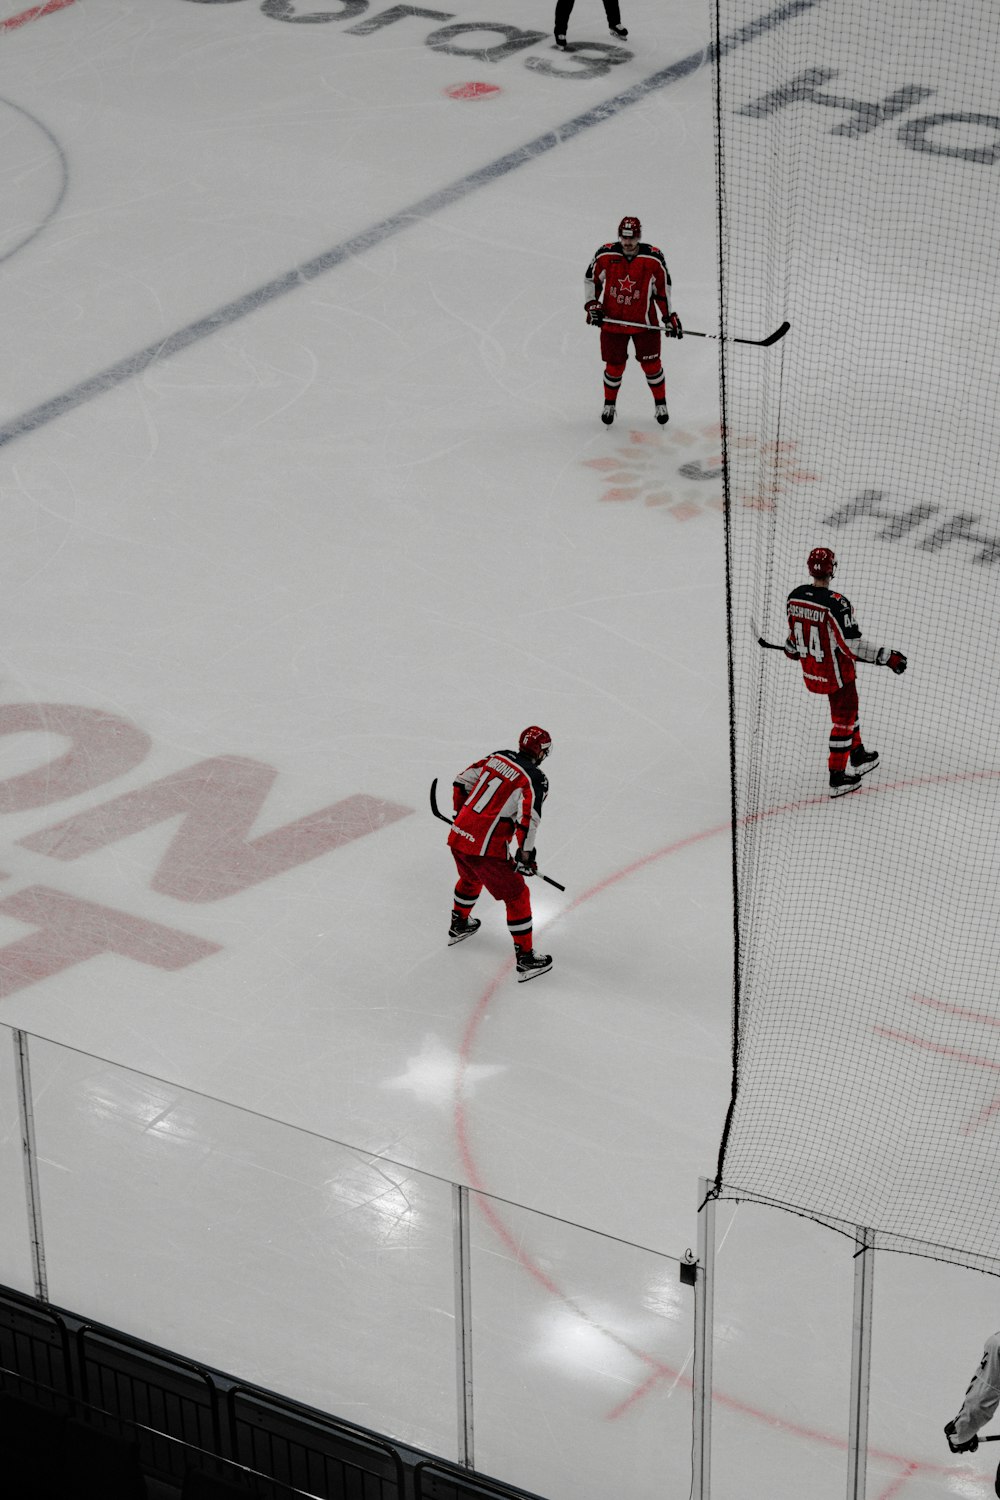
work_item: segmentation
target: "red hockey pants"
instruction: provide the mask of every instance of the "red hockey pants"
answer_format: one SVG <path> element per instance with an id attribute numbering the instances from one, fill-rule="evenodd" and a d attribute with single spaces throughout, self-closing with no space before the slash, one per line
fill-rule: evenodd
<path id="1" fill-rule="evenodd" d="M 530 892 L 524 879 L 507 859 L 470 855 L 452 848 L 452 853 L 459 873 L 453 900 L 453 909 L 456 914 L 467 917 L 471 912 L 484 886 L 496 900 L 506 904 L 507 924 L 516 948 L 530 953 L 532 947 L 532 916 Z"/>
<path id="2" fill-rule="evenodd" d="M 830 772 L 846 770 L 850 751 L 861 746 L 862 742 L 859 725 L 859 704 L 856 682 L 851 681 L 828 695 L 832 722 L 829 744 L 829 768 Z"/>

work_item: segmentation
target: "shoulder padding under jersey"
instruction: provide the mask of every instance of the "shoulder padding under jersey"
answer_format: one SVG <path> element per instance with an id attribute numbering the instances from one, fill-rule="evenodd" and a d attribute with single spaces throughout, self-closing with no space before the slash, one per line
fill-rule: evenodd
<path id="1" fill-rule="evenodd" d="M 530 756 L 520 751 L 503 750 L 498 753 L 517 764 L 529 778 L 532 784 L 536 802 L 536 809 L 539 813 L 548 791 L 548 781 L 537 762 Z"/>
<path id="2" fill-rule="evenodd" d="M 792 590 L 787 597 L 789 605 L 795 600 L 826 607 L 834 617 L 845 638 L 851 640 L 859 638 L 861 633 L 853 615 L 853 610 L 849 600 L 841 594 L 816 584 L 812 583 L 802 585 Z"/>

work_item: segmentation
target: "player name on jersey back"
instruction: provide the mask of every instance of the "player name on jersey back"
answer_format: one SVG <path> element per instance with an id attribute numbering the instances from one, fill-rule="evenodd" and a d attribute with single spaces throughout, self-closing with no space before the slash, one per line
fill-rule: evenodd
<path id="1" fill-rule="evenodd" d="M 522 773 L 520 769 L 495 756 L 491 756 L 486 763 L 487 767 L 498 772 L 508 780 L 513 781 L 519 778 Z"/>

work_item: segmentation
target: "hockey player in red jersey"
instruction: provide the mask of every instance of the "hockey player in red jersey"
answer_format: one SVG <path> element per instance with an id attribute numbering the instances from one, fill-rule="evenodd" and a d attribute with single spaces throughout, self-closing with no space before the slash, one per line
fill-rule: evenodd
<path id="1" fill-rule="evenodd" d="M 538 726 L 530 726 L 521 733 L 517 750 L 499 750 L 471 764 L 454 779 L 454 822 L 448 841 L 458 869 L 448 945 L 459 943 L 479 930 L 481 922 L 470 915 L 483 886 L 506 907 L 508 927 L 515 947 L 518 982 L 524 982 L 552 968 L 552 957 L 533 951 L 531 896 L 524 877 L 537 873 L 535 846 L 542 806 L 548 791 L 548 782 L 540 767 L 551 747 L 551 736 Z M 508 849 L 512 839 L 516 845 L 513 860 Z"/>
<path id="2" fill-rule="evenodd" d="M 864 749 L 859 726 L 859 705 L 855 677 L 855 661 L 887 666 L 897 675 L 906 671 L 907 659 L 901 652 L 886 646 L 876 646 L 864 639 L 848 599 L 830 588 L 838 563 L 830 548 L 816 547 L 808 555 L 807 566 L 813 582 L 793 589 L 787 600 L 789 634 L 783 650 L 788 657 L 801 663 L 806 689 L 828 697 L 832 721 L 829 745 L 829 792 L 832 799 L 859 789 L 862 777 L 879 764 L 878 752 Z"/>
<path id="3" fill-rule="evenodd" d="M 590 263 L 585 277 L 587 322 L 601 328 L 601 355 L 605 362 L 603 422 L 608 426 L 614 421 L 617 398 L 627 361 L 630 339 L 653 396 L 656 421 L 662 425 L 669 419 L 665 395 L 665 378 L 661 357 L 661 333 L 680 339 L 683 335 L 682 324 L 670 305 L 671 281 L 662 251 L 641 239 L 642 227 L 638 217 L 626 216 L 618 225 L 618 240 L 601 246 Z M 621 323 L 643 325 L 638 329 L 616 326 Z"/>

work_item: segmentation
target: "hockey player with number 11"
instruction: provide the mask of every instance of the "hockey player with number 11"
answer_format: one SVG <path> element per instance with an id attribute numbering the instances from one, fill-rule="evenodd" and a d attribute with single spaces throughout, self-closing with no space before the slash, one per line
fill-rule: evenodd
<path id="1" fill-rule="evenodd" d="M 830 588 L 838 563 L 831 548 L 816 547 L 808 555 L 807 567 L 813 581 L 792 590 L 786 602 L 789 633 L 784 649 L 786 656 L 801 663 L 805 686 L 810 692 L 827 696 L 832 720 L 828 762 L 831 799 L 859 790 L 862 777 L 879 764 L 878 752 L 865 750 L 861 737 L 855 661 L 887 666 L 898 675 L 906 671 L 907 659 L 901 652 L 886 646 L 876 646 L 864 639 L 848 599 Z"/>
<path id="2" fill-rule="evenodd" d="M 470 914 L 483 888 L 506 907 L 508 929 L 515 948 L 518 982 L 523 982 L 547 972 L 552 966 L 552 957 L 533 951 L 533 920 L 530 894 L 524 877 L 537 874 L 535 843 L 542 806 L 548 791 L 548 780 L 540 768 L 551 747 L 551 735 L 535 724 L 522 731 L 517 750 L 499 750 L 476 761 L 454 778 L 454 821 L 448 842 L 458 870 L 449 936 L 451 946 L 477 933 L 482 923 Z M 513 839 L 516 851 L 512 862 L 508 848 Z"/>

